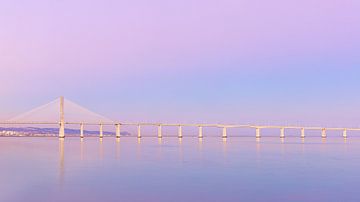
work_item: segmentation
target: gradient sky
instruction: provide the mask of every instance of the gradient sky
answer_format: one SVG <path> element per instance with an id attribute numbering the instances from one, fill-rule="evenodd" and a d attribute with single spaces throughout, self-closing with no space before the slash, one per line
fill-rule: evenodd
<path id="1" fill-rule="evenodd" d="M 67 98 L 108 117 L 126 121 L 147 121 L 218 122 L 241 123 L 242 122 L 345 125 L 360 126 L 360 1 L 356 0 L 187 0 L 176 1 L 156 0 L 151 1 L 143 0 L 120 1 L 100 0 L 89 1 L 81 0 L 13 0 L 0 2 L 0 119 L 6 119 L 63 95 Z"/>

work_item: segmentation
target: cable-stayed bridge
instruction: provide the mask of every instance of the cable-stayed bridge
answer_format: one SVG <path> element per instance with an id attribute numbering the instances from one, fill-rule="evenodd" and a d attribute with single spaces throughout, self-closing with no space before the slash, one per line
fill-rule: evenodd
<path id="1" fill-rule="evenodd" d="M 183 127 L 198 127 L 198 137 L 203 139 L 203 127 L 222 128 L 222 138 L 228 138 L 227 129 L 232 128 L 250 128 L 255 130 L 255 138 L 261 138 L 261 129 L 279 129 L 281 139 L 285 137 L 285 130 L 290 129 L 294 129 L 299 130 L 299 134 L 301 138 L 305 138 L 305 131 L 315 130 L 320 132 L 322 138 L 327 138 L 327 131 L 340 131 L 343 137 L 347 138 L 348 131 L 360 131 L 360 128 L 336 127 L 323 127 L 303 126 L 265 125 L 243 124 L 206 124 L 202 123 L 198 124 L 172 123 L 156 123 L 134 122 L 121 122 L 112 120 L 85 108 L 80 105 L 73 102 L 62 97 L 12 118 L 4 122 L 0 122 L 0 125 L 52 125 L 56 124 L 59 125 L 59 138 L 65 138 L 65 125 L 78 125 L 80 128 L 80 137 L 84 139 L 84 126 L 86 125 L 99 126 L 99 136 L 101 139 L 104 135 L 104 126 L 114 126 L 116 137 L 120 139 L 121 133 L 121 126 L 131 125 L 133 126 L 137 126 L 137 137 L 141 139 L 141 126 L 153 126 L 157 127 L 157 137 L 162 138 L 163 136 L 162 127 L 167 126 L 177 127 L 178 138 L 183 138 Z"/>

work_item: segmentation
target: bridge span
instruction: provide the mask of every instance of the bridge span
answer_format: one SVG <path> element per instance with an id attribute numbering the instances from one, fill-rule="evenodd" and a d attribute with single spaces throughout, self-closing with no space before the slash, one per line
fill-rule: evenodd
<path id="1" fill-rule="evenodd" d="M 284 139 L 286 135 L 284 131 L 291 129 L 299 130 L 299 136 L 305 139 L 305 131 L 319 131 L 322 138 L 327 138 L 327 131 L 341 131 L 344 138 L 347 138 L 347 131 L 360 131 L 360 128 L 324 127 L 302 126 L 265 125 L 243 124 L 212 124 L 202 123 L 198 124 L 194 123 L 161 123 L 139 122 L 102 122 L 98 123 L 94 122 L 64 122 L 58 121 L 60 122 L 0 122 L 0 125 L 59 125 L 59 138 L 65 138 L 65 125 L 78 125 L 80 129 L 80 137 L 83 138 L 84 136 L 84 126 L 99 126 L 99 137 L 102 138 L 103 136 L 103 126 L 111 126 L 115 127 L 116 138 L 120 138 L 121 126 L 137 126 L 137 137 L 140 138 L 142 137 L 141 132 L 141 126 L 152 126 L 157 127 L 157 136 L 162 139 L 163 135 L 162 128 L 165 127 L 177 127 L 178 135 L 179 139 L 183 137 L 183 133 L 182 131 L 184 127 L 198 127 L 198 137 L 203 139 L 203 128 L 221 128 L 222 132 L 221 137 L 226 138 L 228 137 L 227 132 L 228 129 L 237 128 L 243 128 L 254 129 L 256 138 L 261 138 L 261 131 L 264 129 L 279 129 L 279 137 Z"/>
<path id="2" fill-rule="evenodd" d="M 116 138 L 120 138 L 121 126 L 137 126 L 137 137 L 141 139 L 141 126 L 152 126 L 157 127 L 157 135 L 159 139 L 163 137 L 162 127 L 177 127 L 178 138 L 183 138 L 183 127 L 198 127 L 198 137 L 203 139 L 203 128 L 221 128 L 222 132 L 221 137 L 226 138 L 228 137 L 227 130 L 231 128 L 243 128 L 254 129 L 256 138 L 262 138 L 261 131 L 265 129 L 278 129 L 280 138 L 285 138 L 285 131 L 291 129 L 299 130 L 299 135 L 301 138 L 305 138 L 305 131 L 319 131 L 322 138 L 327 138 L 327 131 L 341 131 L 344 138 L 348 138 L 348 131 L 360 131 L 360 128 L 348 127 L 336 127 L 306 126 L 284 125 L 267 125 L 245 124 L 229 124 L 217 123 L 213 124 L 205 123 L 162 123 L 140 122 L 127 122 L 113 121 L 90 111 L 80 106 L 81 110 L 96 116 L 101 117 L 102 121 L 65 121 L 65 101 L 64 97 L 60 97 L 60 98 L 43 106 L 47 106 L 50 104 L 55 104 L 60 107 L 60 115 L 58 121 L 38 121 L 20 120 L 16 117 L 8 121 L 0 122 L 0 125 L 59 125 L 59 138 L 65 138 L 65 125 L 79 125 L 80 131 L 80 137 L 84 139 L 84 126 L 99 126 L 99 137 L 103 139 L 103 126 L 114 126 L 115 130 Z M 35 111 L 38 111 L 41 107 L 34 109 L 17 117 L 22 117 L 27 116 Z M 58 103 L 54 101 L 60 101 Z M 70 103 L 75 104 L 69 101 Z"/>

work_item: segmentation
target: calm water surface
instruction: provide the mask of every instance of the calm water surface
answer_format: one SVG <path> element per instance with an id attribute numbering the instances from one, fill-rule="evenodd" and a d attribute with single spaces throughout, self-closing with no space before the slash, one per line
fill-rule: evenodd
<path id="1" fill-rule="evenodd" d="M 78 138 L 68 138 L 61 140 L 54 138 L 4 138 L 0 139 L 0 202 L 31 202 L 84 201 L 88 202 L 103 201 L 291 201 L 360 201 L 360 138 L 350 138 L 346 141 L 341 138 L 329 138 L 325 141 L 320 138 L 287 138 L 283 141 L 274 137 L 264 137 L 258 141 L 254 138 L 246 137 L 233 137 L 224 141 L 220 138 L 206 136 L 201 142 L 197 138 L 187 137 L 180 141 L 176 138 L 163 138 L 162 142 L 156 138 L 146 137 L 139 142 L 137 138 L 126 137 L 118 141 L 114 138 L 105 138 L 101 141 L 97 138 L 86 138 L 82 141 Z"/>

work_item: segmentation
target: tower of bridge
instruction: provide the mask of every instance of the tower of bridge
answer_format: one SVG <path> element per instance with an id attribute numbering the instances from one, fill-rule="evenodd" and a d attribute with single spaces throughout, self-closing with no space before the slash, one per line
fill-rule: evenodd
<path id="1" fill-rule="evenodd" d="M 45 123 L 50 125 L 53 124 L 59 124 L 59 138 L 64 138 L 66 133 L 65 126 L 68 123 L 80 123 L 83 132 L 85 122 L 86 123 L 105 123 L 113 122 L 112 120 L 94 112 L 71 101 L 64 98 L 63 96 L 50 102 L 46 104 L 42 105 L 8 120 L 8 122 L 19 123 Z M 66 118 L 65 115 L 65 110 L 66 112 Z"/>
<path id="2" fill-rule="evenodd" d="M 65 136 L 65 126 L 64 111 L 64 98 L 62 95 L 60 98 L 60 120 L 59 125 L 60 123 L 59 130 L 59 138 L 64 138 Z"/>

